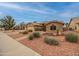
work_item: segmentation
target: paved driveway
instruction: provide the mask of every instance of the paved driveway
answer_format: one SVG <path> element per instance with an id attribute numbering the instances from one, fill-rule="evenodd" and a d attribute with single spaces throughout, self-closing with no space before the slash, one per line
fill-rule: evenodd
<path id="1" fill-rule="evenodd" d="M 2 32 L 0 32 L 0 55 L 5 56 L 40 56 L 40 55 L 31 49 L 21 44 L 15 40 L 10 37 L 6 34 Z"/>

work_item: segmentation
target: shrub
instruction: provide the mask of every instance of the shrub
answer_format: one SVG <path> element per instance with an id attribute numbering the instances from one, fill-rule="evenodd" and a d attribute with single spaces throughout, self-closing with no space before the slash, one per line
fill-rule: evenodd
<path id="1" fill-rule="evenodd" d="M 28 38 L 29 40 L 33 40 L 33 35 L 29 35 Z"/>
<path id="2" fill-rule="evenodd" d="M 70 34 L 66 34 L 65 37 L 66 40 L 70 42 L 77 42 L 78 38 L 77 35 L 72 34 L 71 32 Z"/>
<path id="3" fill-rule="evenodd" d="M 35 38 L 39 38 L 40 37 L 40 33 L 38 32 L 34 32 L 33 35 Z"/>
<path id="4" fill-rule="evenodd" d="M 27 33 L 29 32 L 26 31 L 22 32 L 22 34 L 29 34 Z"/>
<path id="5" fill-rule="evenodd" d="M 54 39 L 48 38 L 44 38 L 44 42 L 47 44 L 52 45 L 58 45 L 60 43 Z"/>
<path id="6" fill-rule="evenodd" d="M 57 27 L 56 32 L 57 35 L 59 35 L 60 29 L 61 28 Z"/>

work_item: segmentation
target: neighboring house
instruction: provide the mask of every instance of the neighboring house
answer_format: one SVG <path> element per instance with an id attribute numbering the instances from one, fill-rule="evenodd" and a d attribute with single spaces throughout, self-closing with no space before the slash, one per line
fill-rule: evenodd
<path id="1" fill-rule="evenodd" d="M 4 30 L 4 27 L 3 29 L 2 24 L 0 20 L 0 31 L 3 30 Z"/>
<path id="2" fill-rule="evenodd" d="M 26 30 L 30 30 L 34 31 L 34 23 L 30 23 L 26 24 Z"/>
<path id="3" fill-rule="evenodd" d="M 4 28 L 0 28 L 0 31 L 6 30 Z"/>
<path id="4" fill-rule="evenodd" d="M 75 17 L 71 19 L 69 23 L 69 28 L 70 30 L 79 31 L 79 17 Z"/>
<path id="5" fill-rule="evenodd" d="M 31 30 L 33 31 L 38 30 L 36 31 L 41 30 L 42 30 L 43 26 L 41 23 L 28 23 L 26 26 L 26 30 Z"/>
<path id="6" fill-rule="evenodd" d="M 50 21 L 50 22 L 38 23 L 28 23 L 26 27 L 28 31 L 29 30 L 35 31 L 37 30 L 44 31 L 42 30 L 47 31 L 53 31 L 57 29 L 58 27 L 61 31 L 63 28 L 64 23 L 59 21 Z"/>

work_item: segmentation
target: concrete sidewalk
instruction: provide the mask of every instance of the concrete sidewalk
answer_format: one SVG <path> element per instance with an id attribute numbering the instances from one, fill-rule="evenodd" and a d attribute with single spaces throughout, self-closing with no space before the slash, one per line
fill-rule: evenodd
<path id="1" fill-rule="evenodd" d="M 23 45 L 10 37 L 4 33 L 2 32 L 0 32 L 0 55 L 5 56 L 40 56 L 40 55 L 31 49 Z"/>

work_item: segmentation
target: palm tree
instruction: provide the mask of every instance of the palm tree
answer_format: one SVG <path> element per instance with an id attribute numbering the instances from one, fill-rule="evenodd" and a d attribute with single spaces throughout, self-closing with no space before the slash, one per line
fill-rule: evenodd
<path id="1" fill-rule="evenodd" d="M 15 20 L 10 16 L 5 16 L 4 18 L 0 20 L 2 24 L 2 26 L 5 30 L 9 30 L 13 29 L 13 28 L 15 24 Z"/>

